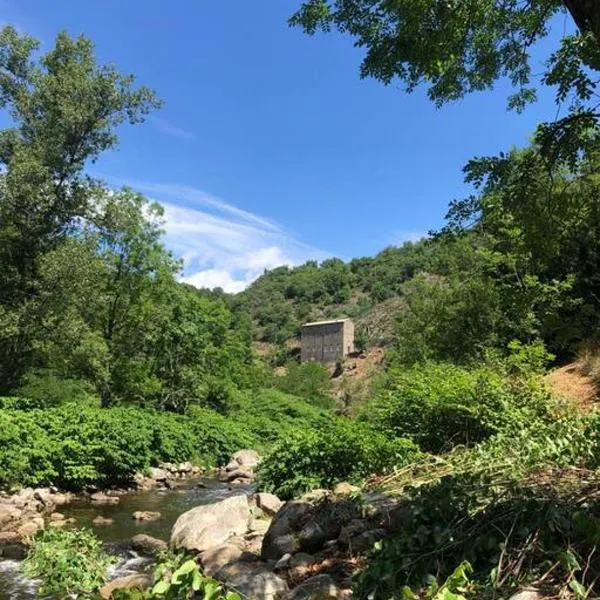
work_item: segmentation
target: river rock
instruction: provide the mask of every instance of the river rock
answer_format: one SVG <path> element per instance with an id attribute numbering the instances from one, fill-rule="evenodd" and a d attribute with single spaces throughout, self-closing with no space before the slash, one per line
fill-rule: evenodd
<path id="1" fill-rule="evenodd" d="M 143 554 L 153 555 L 168 549 L 168 544 L 164 541 L 145 534 L 138 534 L 132 538 L 131 543 L 132 549 Z"/>
<path id="2" fill-rule="evenodd" d="M 254 475 L 252 469 L 246 466 L 239 466 L 234 470 L 232 470 L 227 473 L 226 478 L 228 482 L 232 482 L 236 480 L 236 479 L 249 480 L 253 479 Z"/>
<path id="3" fill-rule="evenodd" d="M 280 509 L 283 505 L 285 503 L 276 496 L 277 495 L 262 492 L 255 495 L 255 500 L 257 507 L 261 509 L 265 513 L 270 516 L 274 516 Z"/>
<path id="4" fill-rule="evenodd" d="M 355 486 L 347 482 L 340 482 L 334 486 L 333 491 L 334 495 L 339 496 L 347 496 L 347 495 L 359 493 L 362 490 L 357 486 Z"/>
<path id="5" fill-rule="evenodd" d="M 30 540 L 37 532 L 44 529 L 44 524 L 43 519 L 39 518 L 35 518 L 31 520 L 26 522 L 19 526 L 16 531 L 18 535 L 21 540 L 26 541 Z"/>
<path id="6" fill-rule="evenodd" d="M 96 492 L 90 496 L 90 499 L 93 504 L 106 504 L 115 505 L 120 502 L 120 498 L 117 496 L 111 496 L 102 492 Z"/>
<path id="7" fill-rule="evenodd" d="M 385 538 L 389 533 L 384 529 L 372 529 L 364 532 L 351 538 L 348 544 L 348 549 L 351 553 L 358 554 L 366 552 L 371 550 L 375 543 Z"/>
<path id="8" fill-rule="evenodd" d="M 156 511 L 135 511 L 132 516 L 136 521 L 155 521 L 161 519 L 162 516 L 160 512 Z"/>
<path id="9" fill-rule="evenodd" d="M 289 577 L 294 580 L 299 580 L 306 576 L 311 565 L 317 562 L 316 558 L 310 554 L 304 552 L 300 552 L 293 555 L 290 560 L 288 566 Z"/>
<path id="10" fill-rule="evenodd" d="M 271 571 L 267 566 L 262 563 L 251 563 L 238 561 L 227 565 L 218 571 L 216 578 L 248 598 L 264 600 L 274 600 L 285 594 L 288 590 L 287 582 Z"/>
<path id="11" fill-rule="evenodd" d="M 20 519 L 23 511 L 15 506 L 10 504 L 4 504 L 0 506 L 0 529 L 4 528 L 11 523 L 16 521 Z"/>
<path id="12" fill-rule="evenodd" d="M 171 546 L 175 549 L 182 549 L 201 552 L 223 543 L 234 535 L 242 535 L 246 532 L 250 515 L 247 495 L 237 495 L 212 504 L 199 506 L 181 515 L 177 520 L 171 532 Z"/>
<path id="13" fill-rule="evenodd" d="M 193 466 L 191 462 L 184 462 L 180 464 L 179 464 L 177 468 L 177 472 L 180 474 L 186 475 L 192 473 L 193 471 Z"/>
<path id="14" fill-rule="evenodd" d="M 166 482 L 171 476 L 169 472 L 165 468 L 160 468 L 152 467 L 149 471 L 149 475 L 151 479 L 157 482 Z"/>
<path id="15" fill-rule="evenodd" d="M 277 560 L 286 553 L 291 552 L 303 551 L 313 553 L 321 549 L 327 541 L 337 539 L 343 526 L 360 516 L 360 512 L 356 504 L 346 499 L 341 498 L 334 500 L 325 499 L 313 504 L 302 501 L 292 501 L 285 504 L 274 517 L 270 527 L 264 538 L 261 555 L 264 560 Z"/>
<path id="16" fill-rule="evenodd" d="M 541 600 L 543 598 L 539 592 L 535 590 L 523 590 L 511 596 L 508 600 Z"/>
<path id="17" fill-rule="evenodd" d="M 259 454 L 254 450 L 248 449 L 244 449 L 238 451 L 231 456 L 230 462 L 235 462 L 239 465 L 248 467 L 252 469 L 256 468 L 259 464 L 261 460 Z"/>
<path id="18" fill-rule="evenodd" d="M 282 600 L 337 600 L 341 595 L 341 591 L 336 585 L 332 577 L 326 574 L 321 574 L 307 579 L 283 597 Z"/>
<path id="19" fill-rule="evenodd" d="M 244 552 L 242 544 L 237 540 L 233 540 L 213 547 L 203 552 L 200 559 L 202 564 L 203 570 L 207 575 L 212 577 L 222 568 L 228 564 L 239 560 Z"/>
<path id="20" fill-rule="evenodd" d="M 65 518 L 64 514 L 57 512 L 53 512 L 49 517 L 50 521 L 56 522 L 57 521 L 61 521 L 65 520 Z"/>
<path id="21" fill-rule="evenodd" d="M 354 519 L 346 525 L 342 527 L 339 537 L 339 541 L 344 547 L 348 547 L 352 538 L 359 535 L 363 533 L 369 529 L 369 524 L 366 520 L 360 519 Z"/>
<path id="22" fill-rule="evenodd" d="M 110 518 L 107 518 L 99 515 L 93 519 L 92 523 L 97 526 L 106 525 L 111 525 L 114 523 L 114 519 Z"/>
<path id="23" fill-rule="evenodd" d="M 114 591 L 127 589 L 131 590 L 134 589 L 144 591 L 150 588 L 153 582 L 152 576 L 142 573 L 125 576 L 113 580 L 106 584 L 100 591 L 100 597 L 104 600 L 111 600 Z"/>

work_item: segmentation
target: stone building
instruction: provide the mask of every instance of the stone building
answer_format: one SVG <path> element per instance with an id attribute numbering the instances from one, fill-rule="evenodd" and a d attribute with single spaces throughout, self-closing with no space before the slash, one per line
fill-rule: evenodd
<path id="1" fill-rule="evenodd" d="M 334 320 L 308 323 L 301 327 L 301 362 L 312 362 L 331 363 L 341 359 L 354 351 L 354 323 L 349 319 Z"/>

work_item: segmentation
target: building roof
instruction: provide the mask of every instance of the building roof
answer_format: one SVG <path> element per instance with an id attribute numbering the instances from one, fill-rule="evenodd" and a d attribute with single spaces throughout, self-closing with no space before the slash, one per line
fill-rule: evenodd
<path id="1" fill-rule="evenodd" d="M 302 327 L 308 327 L 324 325 L 342 323 L 346 322 L 351 320 L 348 318 L 345 318 L 341 319 L 327 320 L 323 321 L 313 322 L 303 324 Z"/>

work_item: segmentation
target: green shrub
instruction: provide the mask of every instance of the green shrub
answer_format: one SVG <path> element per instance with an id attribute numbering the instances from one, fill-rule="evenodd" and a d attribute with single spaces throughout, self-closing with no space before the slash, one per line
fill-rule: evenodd
<path id="1" fill-rule="evenodd" d="M 14 394 L 21 399 L 20 407 L 26 409 L 55 407 L 76 400 L 80 403 L 91 404 L 99 404 L 99 397 L 95 393 L 92 385 L 88 382 L 80 380 L 61 377 L 49 370 L 31 371 L 25 378 L 24 384 Z"/>
<path id="2" fill-rule="evenodd" d="M 540 379 L 507 376 L 487 367 L 469 369 L 441 363 L 427 363 L 409 368 L 391 370 L 386 382 L 375 399 L 363 408 L 360 417 L 392 435 L 411 438 L 425 451 L 436 453 L 449 450 L 458 445 L 472 445 L 483 440 L 500 431 L 509 429 L 516 431 L 531 419 L 550 417 L 552 404 L 548 392 Z"/>
<path id="3" fill-rule="evenodd" d="M 280 437 L 285 438 L 290 432 L 300 430 L 308 430 L 325 426 L 332 422 L 333 414 L 329 411 L 314 405 L 302 398 L 272 390 L 261 390 L 251 393 L 239 394 L 235 404 L 228 415 L 229 420 L 242 424 L 256 440 L 259 449 L 267 450 L 271 444 Z"/>
<path id="4" fill-rule="evenodd" d="M 330 488 L 336 483 L 344 480 L 358 482 L 369 475 L 382 473 L 396 466 L 401 466 L 415 459 L 418 453 L 416 446 L 408 440 L 392 439 L 380 434 L 364 424 L 339 419 L 320 430 L 301 430 L 288 434 L 277 443 L 261 465 L 259 473 L 261 488 L 274 493 L 284 498 L 290 498 L 308 490 L 316 488 Z"/>
<path id="5" fill-rule="evenodd" d="M 41 579 L 42 583 L 39 592 L 43 594 L 48 594 L 52 597 L 64 598 L 74 595 L 96 593 L 106 580 L 106 570 L 112 561 L 103 551 L 101 543 L 90 530 L 65 530 L 54 528 L 43 532 L 35 538 L 23 566 L 24 572 L 28 577 Z"/>
<path id="6" fill-rule="evenodd" d="M 136 473 L 163 461 L 179 462 L 199 459 L 208 465 L 224 464 L 233 452 L 243 447 L 253 447 L 255 439 L 247 430 L 209 409 L 193 408 L 184 416 L 135 408 L 87 408 L 76 405 L 65 405 L 59 408 L 27 411 L 0 409 L 0 485 L 20 484 L 29 485 L 55 484 L 67 489 L 80 489 L 90 484 L 109 485 L 121 485 L 129 483 Z"/>
<path id="7" fill-rule="evenodd" d="M 301 364 L 297 362 L 290 362 L 287 366 L 286 374 L 280 377 L 274 377 L 274 383 L 276 388 L 283 392 L 303 398 L 307 401 L 323 408 L 332 408 L 333 404 L 331 384 L 329 373 L 326 367 L 320 364 L 314 363 L 307 363 Z"/>

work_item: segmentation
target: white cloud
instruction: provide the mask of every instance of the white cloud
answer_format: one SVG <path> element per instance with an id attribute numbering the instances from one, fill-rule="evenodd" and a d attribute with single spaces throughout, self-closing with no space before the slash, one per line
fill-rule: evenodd
<path id="1" fill-rule="evenodd" d="M 151 120 L 161 132 L 169 136 L 188 141 L 193 140 L 197 137 L 194 133 L 178 127 L 174 125 L 167 120 L 162 118 L 156 117 L 151 117 Z"/>
<path id="2" fill-rule="evenodd" d="M 244 289 L 267 269 L 279 266 L 300 264 L 310 259 L 323 260 L 331 255 L 302 242 L 278 223 L 240 208 L 190 186 L 136 181 L 111 180 L 115 183 L 128 185 L 162 204 L 165 210 L 165 245 L 184 261 L 182 280 L 197 287 L 222 287 L 225 291 L 235 293 Z"/>

